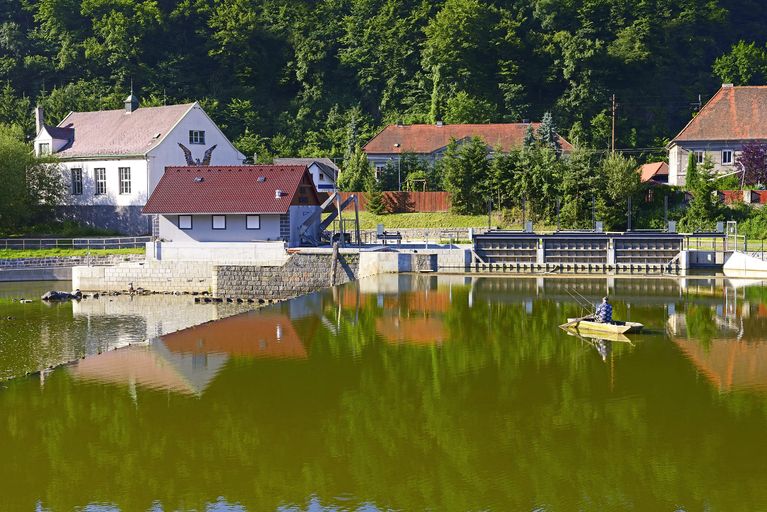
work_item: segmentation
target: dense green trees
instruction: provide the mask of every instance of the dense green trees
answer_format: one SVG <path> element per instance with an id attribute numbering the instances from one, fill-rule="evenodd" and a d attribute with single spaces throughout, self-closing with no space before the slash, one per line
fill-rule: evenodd
<path id="1" fill-rule="evenodd" d="M 19 227 L 38 220 L 60 199 L 64 189 L 60 172 L 55 164 L 33 156 L 28 145 L 24 143 L 22 130 L 16 126 L 0 125 L 0 181 L 3 185 L 0 189 L 0 234 L 10 232 Z"/>
<path id="2" fill-rule="evenodd" d="M 759 84 L 765 75 L 763 28 L 767 15 L 753 0 L 575 0 L 567 3 L 535 0 L 322 0 L 197 0 L 191 1 L 7 0 L 0 9 L 0 78 L 7 86 L 0 99 L 0 122 L 20 125 L 28 137 L 33 131 L 27 107 L 41 102 L 54 122 L 73 109 L 118 108 L 132 80 L 140 97 L 151 105 L 198 99 L 246 153 L 264 161 L 275 155 L 323 155 L 342 160 L 350 147 L 363 143 L 386 122 L 493 122 L 540 118 L 551 110 L 561 133 L 585 147 L 608 147 L 610 96 L 615 93 L 618 100 L 617 147 L 655 148 L 640 157 L 662 153 L 663 140 L 677 132 L 692 115 L 690 104 L 713 93 L 721 80 Z"/>

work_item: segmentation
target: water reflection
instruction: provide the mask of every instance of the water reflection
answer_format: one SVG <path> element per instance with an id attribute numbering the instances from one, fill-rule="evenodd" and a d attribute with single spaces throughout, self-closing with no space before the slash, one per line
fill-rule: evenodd
<path id="1" fill-rule="evenodd" d="M 39 300 L 40 295 L 52 288 L 67 290 L 72 286 L 68 282 L 0 283 L 0 381 L 45 369 L 87 356 L 146 341 L 160 335 L 186 328 L 199 323 L 224 318 L 248 309 L 248 305 L 228 304 L 195 304 L 190 296 L 155 295 L 149 296 L 103 296 L 98 299 L 89 298 L 78 302 L 48 303 Z M 33 303 L 19 303 L 18 298 L 32 299 Z"/>
<path id="2" fill-rule="evenodd" d="M 388 276 L 345 286 L 220 321 L 154 337 L 150 343 L 93 356 L 47 375 L 44 387 L 35 379 L 13 379 L 0 390 L 0 444 L 5 450 L 0 469 L 0 510 L 73 510 L 101 504 L 109 510 L 447 510 L 759 510 L 767 500 L 764 431 L 767 426 L 767 400 L 761 389 L 762 340 L 767 314 L 767 287 L 735 287 L 727 280 L 482 279 L 460 276 Z M 595 302 L 607 292 L 613 299 L 616 316 L 645 323 L 648 334 L 624 338 L 568 336 L 557 327 L 580 308 L 566 292 L 573 287 Z"/>

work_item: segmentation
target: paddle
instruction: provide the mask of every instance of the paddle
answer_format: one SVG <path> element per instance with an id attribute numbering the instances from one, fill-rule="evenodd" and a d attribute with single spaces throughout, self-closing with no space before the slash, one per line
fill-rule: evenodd
<path id="1" fill-rule="evenodd" d="M 566 328 L 569 327 L 589 318 L 593 317 L 593 313 L 573 320 L 564 324 L 562 324 L 558 327 L 562 328 Z"/>

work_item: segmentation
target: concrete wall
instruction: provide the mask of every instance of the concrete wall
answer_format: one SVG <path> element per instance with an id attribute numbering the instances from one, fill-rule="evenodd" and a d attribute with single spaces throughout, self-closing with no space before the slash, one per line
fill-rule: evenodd
<path id="1" fill-rule="evenodd" d="M 0 282 L 42 281 L 68 281 L 72 279 L 72 267 L 57 267 L 55 268 L 28 268 L 4 269 L 0 270 Z"/>
<path id="2" fill-rule="evenodd" d="M 260 229 L 254 230 L 246 230 L 246 215 L 226 215 L 226 230 L 212 230 L 212 215 L 192 215 L 192 230 L 182 230 L 178 228 L 178 215 L 160 215 L 160 237 L 165 240 L 176 242 L 248 242 L 256 240 L 262 240 L 269 241 L 280 240 L 280 215 L 260 215 Z"/>
<path id="3" fill-rule="evenodd" d="M 146 243 L 146 251 L 147 259 L 162 261 L 202 261 L 218 263 L 245 263 L 263 265 L 283 265 L 289 257 L 284 242 L 209 242 L 205 243 L 165 242 L 158 242 Z"/>
<path id="4" fill-rule="evenodd" d="M 211 291 L 213 270 L 213 262 L 161 262 L 149 260 L 145 263 L 128 263 L 111 267 L 90 267 L 80 266 L 72 268 L 72 289 L 78 288 L 83 291 L 124 291 L 129 289 L 131 282 L 134 288 L 143 288 L 151 291 L 166 292 L 198 292 Z"/>
<path id="5" fill-rule="evenodd" d="M 279 299 L 285 299 L 327 288 L 333 283 L 331 276 L 333 265 L 333 256 L 329 254 L 294 254 L 284 266 L 278 267 L 219 265 L 213 268 L 213 294 L 220 297 Z M 335 284 L 341 284 L 358 279 L 359 274 L 360 256 L 356 254 L 340 254 L 335 274 Z"/>

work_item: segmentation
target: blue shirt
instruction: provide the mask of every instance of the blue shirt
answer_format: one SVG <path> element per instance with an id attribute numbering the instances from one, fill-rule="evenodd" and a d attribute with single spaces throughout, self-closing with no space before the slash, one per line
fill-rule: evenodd
<path id="1" fill-rule="evenodd" d="M 598 322 L 605 323 L 610 323 L 612 320 L 612 305 L 608 303 L 601 303 L 596 309 L 595 317 Z"/>

